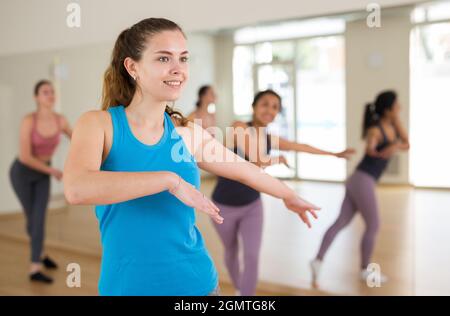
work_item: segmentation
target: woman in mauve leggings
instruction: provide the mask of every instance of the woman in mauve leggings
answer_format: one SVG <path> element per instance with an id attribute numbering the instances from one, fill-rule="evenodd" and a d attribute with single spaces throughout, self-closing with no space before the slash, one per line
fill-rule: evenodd
<path id="1" fill-rule="evenodd" d="M 222 225 L 218 225 L 213 222 L 225 248 L 225 262 L 227 269 L 237 293 L 244 296 L 250 296 L 255 295 L 258 276 L 259 258 L 262 237 L 263 215 L 263 206 L 259 192 L 241 183 L 221 177 L 219 177 L 213 193 L 213 200 L 220 209 L 225 220 Z M 266 128 L 276 117 L 281 110 L 281 98 L 277 93 L 271 90 L 265 90 L 256 94 L 252 103 L 253 111 L 253 119 L 249 122 L 234 122 L 233 127 L 233 146 L 228 146 L 237 154 L 249 161 L 261 167 L 282 163 L 287 165 L 286 158 L 282 156 L 274 157 L 269 156 L 271 149 L 277 149 L 285 151 L 305 152 L 322 155 L 330 155 L 342 158 L 347 158 L 355 151 L 348 149 L 339 153 L 334 153 L 321 150 L 305 144 L 296 143 L 267 133 Z M 239 261 L 239 237 L 241 237 L 243 249 L 243 260 L 244 266 L 241 272 Z"/>
<path id="2" fill-rule="evenodd" d="M 376 183 L 387 166 L 391 156 L 400 150 L 409 150 L 408 136 L 400 122 L 398 114 L 400 106 L 397 100 L 397 94 L 393 91 L 386 91 L 379 94 L 373 104 L 366 104 L 363 126 L 363 137 L 366 141 L 366 153 L 354 172 L 347 180 L 345 196 L 338 217 L 332 226 L 326 231 L 316 258 L 311 263 L 314 284 L 316 283 L 324 256 L 338 233 L 351 222 L 354 216 L 358 211 L 362 216 L 366 227 L 361 242 L 361 278 L 364 282 L 371 272 L 367 270 L 374 247 L 377 233 L 379 228 L 379 214 L 375 191 Z M 379 282 L 387 282 L 387 277 L 381 273 Z"/>

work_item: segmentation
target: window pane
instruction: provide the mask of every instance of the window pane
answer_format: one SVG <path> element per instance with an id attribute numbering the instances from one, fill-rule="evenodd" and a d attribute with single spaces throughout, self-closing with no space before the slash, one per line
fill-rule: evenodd
<path id="1" fill-rule="evenodd" d="M 341 18 L 316 18 L 302 21 L 293 21 L 281 22 L 271 25 L 263 25 L 259 26 L 242 28 L 236 31 L 234 35 L 234 40 L 236 44 L 248 44 L 265 41 L 281 40 L 304 37 L 318 36 L 335 34 L 344 32 L 345 28 L 345 20 Z"/>
<path id="2" fill-rule="evenodd" d="M 253 49 L 249 46 L 236 46 L 234 50 L 233 63 L 233 106 L 235 115 L 240 116 L 246 116 L 251 115 L 252 111 L 251 105 L 253 98 L 253 93 L 254 89 L 253 84 Z"/>
<path id="3" fill-rule="evenodd" d="M 293 65 L 262 65 L 258 67 L 257 75 L 258 77 L 258 87 L 259 91 L 269 89 L 271 89 L 278 93 L 282 99 L 282 112 L 278 114 L 274 122 L 268 126 L 269 132 L 285 138 L 287 139 L 294 140 L 295 135 L 294 118 L 294 97 L 293 74 Z M 278 165 L 266 168 L 266 171 L 273 176 L 284 177 L 291 177 L 295 176 L 295 169 L 290 169 L 283 165 Z M 295 167 L 295 154 L 291 153 L 280 153 L 273 149 L 272 154 L 275 155 L 283 154 L 287 158 L 288 162 L 291 167 Z"/>
<path id="4" fill-rule="evenodd" d="M 410 179 L 413 184 L 421 186 L 450 187 L 450 168 L 448 167 L 450 159 L 450 146 L 442 142 L 437 141 L 437 138 L 445 139 L 450 133 L 450 125 L 448 121 L 450 114 L 450 95 L 448 91 L 450 84 L 450 23 L 440 23 L 417 27 L 412 31 L 411 42 L 411 56 L 410 60 L 411 72 L 411 90 L 410 131 L 411 144 L 410 155 Z"/>
<path id="5" fill-rule="evenodd" d="M 297 140 L 302 143 L 306 143 L 319 148 L 331 151 L 343 150 L 346 146 L 345 137 L 345 82 L 344 51 L 344 39 L 340 36 L 332 36 L 298 41 L 297 52 L 297 113 Z M 344 160 L 333 157 L 313 155 L 302 153 L 298 155 L 298 174 L 300 178 L 341 181 L 345 179 L 346 164 Z"/>
<path id="6" fill-rule="evenodd" d="M 267 42 L 260 44 L 256 45 L 255 50 L 255 59 L 256 63 L 270 63 L 272 60 L 272 43 L 268 42 Z"/>
<path id="7" fill-rule="evenodd" d="M 287 42 L 276 42 L 274 43 L 266 42 L 255 46 L 256 62 L 259 63 L 266 63 L 282 61 L 291 61 L 294 56 L 294 43 L 291 41 Z"/>
<path id="8" fill-rule="evenodd" d="M 429 3 L 422 5 L 418 6 L 412 11 L 411 18 L 412 22 L 415 23 L 429 22 L 448 19 L 450 18 L 450 0 L 445 2 L 437 3 Z"/>

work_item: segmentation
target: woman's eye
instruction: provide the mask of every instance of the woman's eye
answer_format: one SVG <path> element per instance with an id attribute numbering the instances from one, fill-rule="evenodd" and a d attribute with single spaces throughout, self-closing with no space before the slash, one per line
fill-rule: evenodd
<path id="1" fill-rule="evenodd" d="M 189 57 L 181 57 L 181 61 L 184 62 L 188 62 L 189 61 Z"/>
<path id="2" fill-rule="evenodd" d="M 165 56 L 161 57 L 160 56 L 159 61 L 164 62 L 168 62 L 169 60 L 169 58 L 167 57 L 163 57 Z"/>

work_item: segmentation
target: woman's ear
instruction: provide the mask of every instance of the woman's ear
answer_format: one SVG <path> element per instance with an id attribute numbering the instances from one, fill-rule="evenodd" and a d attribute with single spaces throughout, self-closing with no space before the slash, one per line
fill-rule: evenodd
<path id="1" fill-rule="evenodd" d="M 136 66 L 137 66 L 135 61 L 131 58 L 130 57 L 126 57 L 123 63 L 125 68 L 130 76 L 136 81 L 138 77 L 137 72 Z"/>

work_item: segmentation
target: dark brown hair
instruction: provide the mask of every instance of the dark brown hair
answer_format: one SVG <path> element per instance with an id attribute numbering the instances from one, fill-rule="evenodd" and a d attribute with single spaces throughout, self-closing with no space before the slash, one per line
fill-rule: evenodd
<path id="1" fill-rule="evenodd" d="M 111 62 L 104 75 L 102 97 L 102 109 L 106 111 L 109 107 L 121 105 L 126 107 L 131 102 L 136 90 L 136 82 L 131 78 L 124 65 L 124 60 L 129 57 L 136 61 L 140 60 L 145 49 L 148 38 L 164 31 L 179 31 L 185 36 L 180 26 L 169 20 L 161 18 L 147 18 L 135 24 L 131 27 L 121 32 L 116 41 L 113 50 L 111 58 Z M 167 105 L 165 111 L 171 116 L 175 116 L 181 125 L 186 125 L 187 121 L 181 113 Z"/>
<path id="2" fill-rule="evenodd" d="M 392 109 L 393 105 L 394 105 L 397 98 L 397 93 L 392 90 L 386 90 L 388 91 L 383 91 L 378 94 L 374 103 L 370 103 L 366 104 L 364 113 L 362 134 L 362 138 L 366 137 L 369 128 L 378 124 L 379 124 L 381 118 L 383 118 L 386 112 Z"/>
<path id="3" fill-rule="evenodd" d="M 253 109 L 262 97 L 266 95 L 270 95 L 274 96 L 278 99 L 280 107 L 279 110 L 280 113 L 282 110 L 282 103 L 280 95 L 274 91 L 270 89 L 266 89 L 268 90 L 259 91 L 259 92 L 255 94 L 252 104 Z"/>
<path id="4" fill-rule="evenodd" d="M 40 80 L 35 84 L 34 89 L 34 96 L 37 96 L 39 93 L 40 88 L 45 85 L 49 85 L 52 86 L 52 84 L 49 80 L 43 79 L 41 80 Z"/>
<path id="5" fill-rule="evenodd" d="M 196 103 L 196 107 L 198 108 L 199 106 L 200 108 L 201 102 L 202 97 L 206 94 L 211 87 L 210 85 L 204 85 L 200 87 L 198 91 L 198 99 Z"/>

